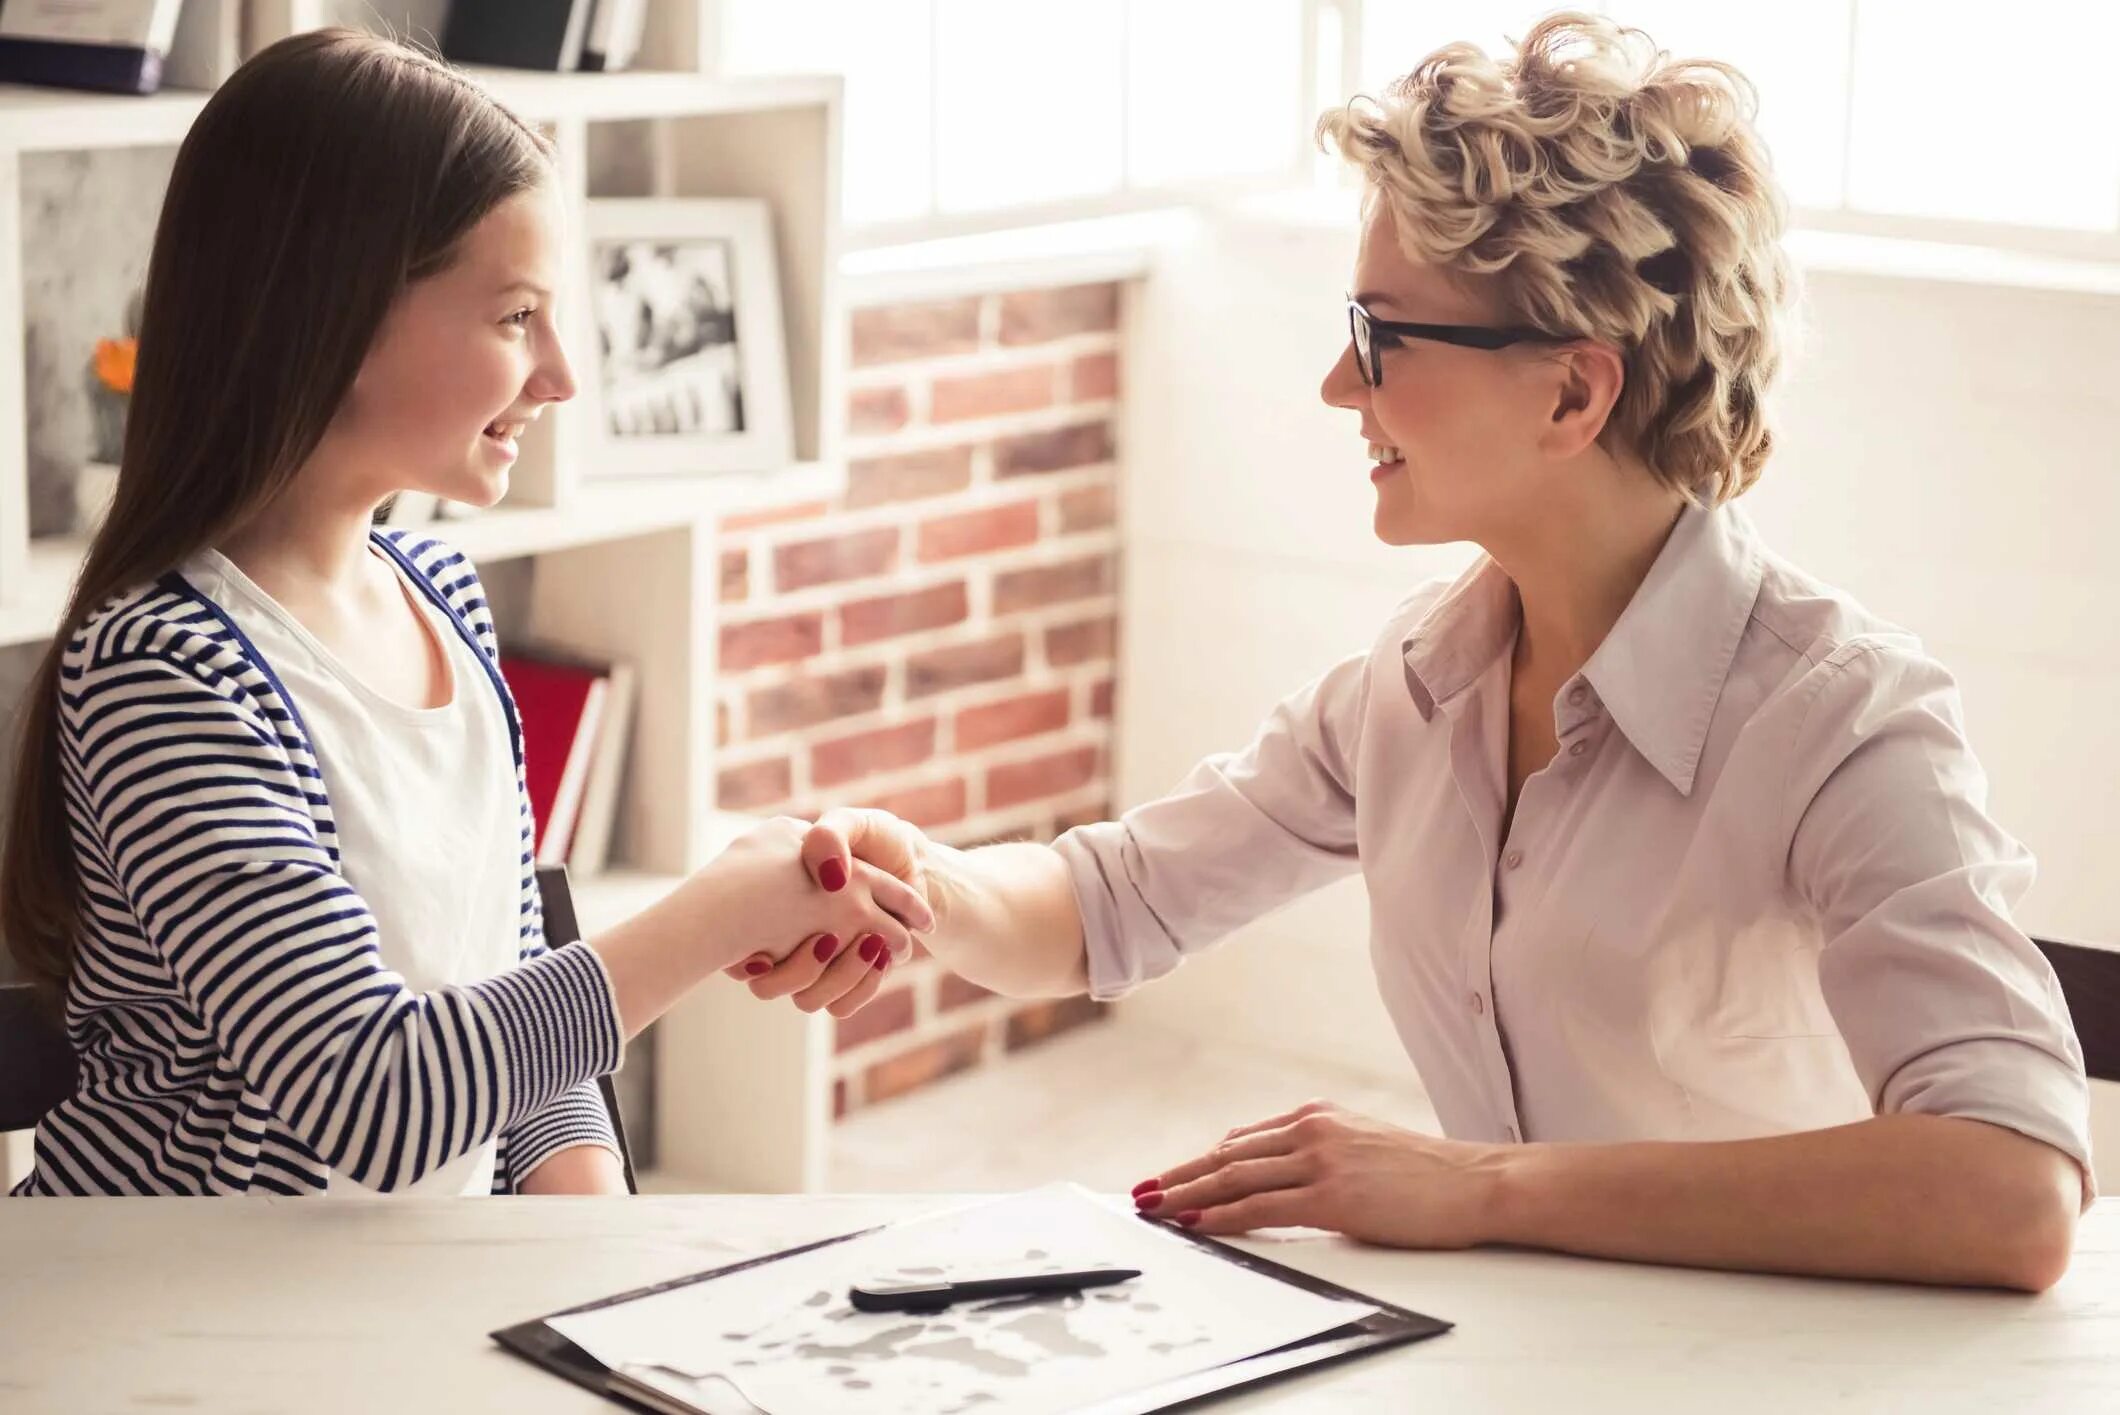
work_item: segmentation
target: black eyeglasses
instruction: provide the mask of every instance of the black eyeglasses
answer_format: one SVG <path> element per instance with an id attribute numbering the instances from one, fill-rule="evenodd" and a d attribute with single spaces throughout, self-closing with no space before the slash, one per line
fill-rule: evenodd
<path id="1" fill-rule="evenodd" d="M 1567 343 L 1580 336 L 1554 334 L 1524 326 L 1500 327 L 1387 321 L 1374 318 L 1358 301 L 1350 299 L 1347 303 L 1351 332 L 1359 370 L 1367 387 L 1380 388 L 1382 379 L 1380 354 L 1383 349 L 1397 346 L 1403 339 L 1418 339 L 1483 350 L 1496 350 L 1520 343 Z"/>

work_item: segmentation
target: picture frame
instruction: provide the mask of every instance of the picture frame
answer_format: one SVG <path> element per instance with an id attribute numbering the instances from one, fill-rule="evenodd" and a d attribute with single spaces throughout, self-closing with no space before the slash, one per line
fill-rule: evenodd
<path id="1" fill-rule="evenodd" d="M 585 220 L 588 343 L 579 380 L 588 426 L 586 476 L 768 472 L 793 460 L 793 426 L 780 290 L 769 204 L 756 199 L 592 199 Z"/>

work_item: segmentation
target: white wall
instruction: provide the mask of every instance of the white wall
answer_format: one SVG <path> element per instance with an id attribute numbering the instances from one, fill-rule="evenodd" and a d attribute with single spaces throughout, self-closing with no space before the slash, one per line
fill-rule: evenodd
<path id="1" fill-rule="evenodd" d="M 1918 633 L 1961 678 L 1970 735 L 1993 779 L 1993 810 L 2039 854 L 2043 870 L 2022 917 L 2032 931 L 2120 946 L 2120 871 L 2112 867 L 2120 759 L 2107 740 L 2120 694 L 2120 568 L 2103 554 L 2120 528 L 2120 436 L 2111 417 L 2120 373 L 2120 278 L 2098 294 L 1813 269 L 1808 271 L 1806 346 L 1783 393 L 1784 448 L 1745 506 L 1780 551 Z M 1160 264 L 1133 307 L 1127 354 L 1126 574 L 1119 787 L 1127 804 L 1161 792 L 1204 753 L 1242 744 L 1270 704 L 1340 656 L 1361 649 L 1392 604 L 1419 579 L 1463 565 L 1464 548 L 1393 552 L 1370 538 L 1366 458 L 1352 415 L 1322 406 L 1315 389 L 1345 337 L 1338 304 L 1352 265 L 1353 227 L 1343 212 L 1308 207 L 1205 218 Z M 1411 1075 L 1370 984 L 1363 898 L 1351 882 L 1284 910 L 1125 1004 L 1132 1015 L 1248 1044 L 1274 1046 L 1400 1076 Z M 2120 1159 L 2120 1096 L 2113 1131 L 2106 1153 Z"/>

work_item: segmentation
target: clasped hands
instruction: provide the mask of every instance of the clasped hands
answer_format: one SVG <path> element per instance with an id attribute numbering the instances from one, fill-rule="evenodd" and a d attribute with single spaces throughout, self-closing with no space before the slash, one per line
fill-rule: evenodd
<path id="1" fill-rule="evenodd" d="M 1490 1239 L 1505 1148 L 1431 1137 L 1317 1101 L 1232 1131 L 1208 1153 L 1159 1173 L 1135 1186 L 1135 1200 L 1142 1213 L 1209 1233 L 1232 1234 L 1262 1227 L 1304 1226 L 1328 1229 L 1387 1246 L 1461 1248 Z M 918 829 L 884 811 L 835 808 L 801 833 L 799 852 L 803 868 L 818 889 L 850 906 L 865 892 L 874 923 L 856 930 L 809 933 L 779 953 L 757 951 L 725 970 L 763 999 L 790 998 L 801 1010 L 850 1017 L 878 995 L 892 968 L 909 956 L 918 936 L 936 929 L 943 883 L 932 875 L 925 838 Z M 800 823 L 786 822 L 778 840 L 789 840 Z"/>

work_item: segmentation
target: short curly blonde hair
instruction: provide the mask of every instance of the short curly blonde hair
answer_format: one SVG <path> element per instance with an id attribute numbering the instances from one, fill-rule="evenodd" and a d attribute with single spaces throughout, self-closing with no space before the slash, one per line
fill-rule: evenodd
<path id="1" fill-rule="evenodd" d="M 1785 209 L 1752 121 L 1757 105 L 1751 85 L 1731 65 L 1705 60 L 1672 60 L 1642 32 L 1581 12 L 1558 12 L 1539 21 L 1506 64 L 1463 42 L 1436 50 L 1377 102 L 1362 97 L 1321 117 L 1318 136 L 1363 172 L 1369 200 L 1388 204 L 1403 248 L 1425 264 L 1497 277 L 1513 318 L 1551 332 L 1587 335 L 1611 343 L 1625 355 L 1625 385 L 1606 428 L 1667 484 L 1699 502 L 1720 503 L 1754 484 L 1774 444 L 1764 399 L 1781 362 L 1780 317 L 1794 286 L 1780 243 Z"/>

